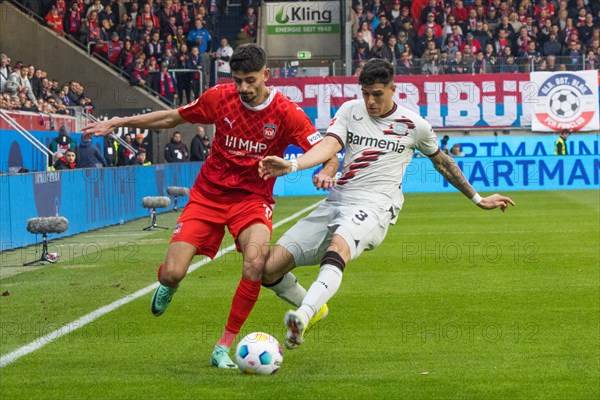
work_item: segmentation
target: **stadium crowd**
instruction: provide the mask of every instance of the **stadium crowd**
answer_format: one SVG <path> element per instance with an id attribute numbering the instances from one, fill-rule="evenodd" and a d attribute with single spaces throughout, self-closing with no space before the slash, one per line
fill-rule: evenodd
<path id="1" fill-rule="evenodd" d="M 221 76 L 229 75 L 228 60 L 233 50 L 226 37 L 214 42 L 217 15 L 224 12 L 224 1 L 190 0 L 46 0 L 32 4 L 22 1 L 27 6 L 44 18 L 48 26 L 58 34 L 68 36 L 87 46 L 89 51 L 121 69 L 130 80 L 131 84 L 148 87 L 171 103 L 185 104 L 198 97 L 209 81 L 210 62 L 218 61 L 217 73 Z M 236 37 L 236 43 L 255 41 L 258 3 L 253 0 L 248 0 L 245 5 L 244 25 Z"/>
<path id="2" fill-rule="evenodd" d="M 92 101 L 85 95 L 85 91 L 82 85 L 74 80 L 61 84 L 56 79 L 52 79 L 47 76 L 47 72 L 32 65 L 28 65 L 18 60 L 12 67 L 10 57 L 5 54 L 0 54 L 0 109 L 19 111 L 30 111 L 54 114 L 70 114 L 69 107 L 78 106 L 83 107 L 90 111 L 95 107 Z"/>
<path id="3" fill-rule="evenodd" d="M 397 74 L 468 74 L 597 69 L 600 62 L 600 2 L 584 0 L 352 0 L 351 20 L 353 73 L 358 74 L 367 59 L 383 58 L 393 63 Z M 218 75 L 229 76 L 228 60 L 232 50 L 228 38 L 214 38 L 219 16 L 226 12 L 227 0 L 47 0 L 36 2 L 20 1 L 26 5 L 36 8 L 36 12 L 44 16 L 49 27 L 59 34 L 66 34 L 87 45 L 91 52 L 101 56 L 124 71 L 133 85 L 148 86 L 170 103 L 185 104 L 196 98 L 207 86 L 211 61 L 218 60 Z M 245 0 L 242 5 L 244 22 L 234 45 L 255 39 L 260 1 Z"/>
<path id="4" fill-rule="evenodd" d="M 597 69 L 600 61 L 600 2 L 584 0 L 419 0 L 412 1 L 395 0 L 354 0 L 352 16 L 352 56 L 355 70 L 359 71 L 364 61 L 373 58 L 383 58 L 393 63 L 398 74 L 473 74 L 497 72 L 501 73 L 568 70 Z"/>

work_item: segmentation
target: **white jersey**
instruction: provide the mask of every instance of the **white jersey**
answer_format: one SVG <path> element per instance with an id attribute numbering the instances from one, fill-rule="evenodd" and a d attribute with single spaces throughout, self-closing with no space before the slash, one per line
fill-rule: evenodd
<path id="1" fill-rule="evenodd" d="M 394 103 L 393 109 L 386 115 L 374 118 L 369 116 L 364 101 L 359 99 L 345 102 L 337 112 L 326 133 L 337 137 L 346 148 L 343 166 L 342 175 L 328 197 L 327 201 L 334 201 L 346 204 L 370 204 L 379 208 L 393 210 L 394 222 L 403 203 L 401 188 L 402 179 L 416 149 L 429 156 L 435 155 L 439 150 L 436 136 L 428 122 L 417 114 Z"/>
<path id="2" fill-rule="evenodd" d="M 228 74 L 232 72 L 230 67 L 229 60 L 233 53 L 233 49 L 228 45 L 224 47 L 219 47 L 216 52 L 217 58 L 217 72 Z M 226 60 L 220 60 L 221 57 L 229 58 Z"/>

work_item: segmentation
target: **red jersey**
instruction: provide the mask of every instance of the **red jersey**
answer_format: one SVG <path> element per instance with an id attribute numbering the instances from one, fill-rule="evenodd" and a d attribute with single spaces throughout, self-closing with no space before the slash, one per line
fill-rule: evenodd
<path id="1" fill-rule="evenodd" d="M 287 146 L 291 144 L 297 145 L 306 151 L 321 140 L 321 136 L 304 112 L 299 107 L 273 88 L 269 97 L 264 103 L 256 107 L 252 107 L 242 102 L 234 84 L 230 83 L 213 87 L 204 93 L 200 98 L 178 110 L 183 119 L 190 123 L 215 124 L 216 131 L 209 156 L 204 163 L 194 185 L 203 195 L 216 201 L 227 202 L 236 202 L 243 199 L 258 198 L 273 204 L 272 193 L 275 179 L 263 180 L 258 173 L 258 163 L 264 156 L 273 155 L 282 157 Z"/>

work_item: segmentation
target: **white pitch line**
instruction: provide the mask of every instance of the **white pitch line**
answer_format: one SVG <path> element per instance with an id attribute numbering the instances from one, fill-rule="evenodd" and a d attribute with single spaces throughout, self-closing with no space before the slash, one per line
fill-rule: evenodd
<path id="1" fill-rule="evenodd" d="M 71 322 L 52 332 L 36 339 L 28 344 L 0 357 L 0 368 L 2 368 L 58 339 L 94 321 L 108 313 L 117 309 L 124 305 L 145 295 L 156 289 L 160 283 L 156 282 L 150 285 L 107 305 L 100 308 L 76 320 Z M 188 275 L 202 266 L 214 260 L 235 249 L 235 244 L 219 251 L 213 260 L 206 258 L 189 266 Z M 282 220 L 273 225 L 273 230 L 284 224 L 297 218 L 301 215 L 312 209 L 317 207 L 323 200 L 309 206 Z"/>

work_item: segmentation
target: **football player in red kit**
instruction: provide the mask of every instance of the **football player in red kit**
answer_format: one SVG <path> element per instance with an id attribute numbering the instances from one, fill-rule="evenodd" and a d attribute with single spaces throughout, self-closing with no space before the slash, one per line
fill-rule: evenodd
<path id="1" fill-rule="evenodd" d="M 166 129 L 185 123 L 215 124 L 216 130 L 210 155 L 205 161 L 190 193 L 190 199 L 177 223 L 165 259 L 158 272 L 160 284 L 152 297 L 151 308 L 153 314 L 158 317 L 164 313 L 195 255 L 205 255 L 212 258 L 216 255 L 227 227 L 233 236 L 238 250 L 243 254 L 242 277 L 233 298 L 230 314 L 222 336 L 212 353 L 211 364 L 219 368 L 238 368 L 229 356 L 229 350 L 252 309 L 259 295 L 262 274 L 268 254 L 272 228 L 273 192 L 274 179 L 265 181 L 258 175 L 258 163 L 264 157 L 270 155 L 282 156 L 286 147 L 292 143 L 306 151 L 321 140 L 321 136 L 301 109 L 275 89 L 265 85 L 269 77 L 265 51 L 254 43 L 237 47 L 230 60 L 234 83 L 218 85 L 210 89 L 195 101 L 176 110 L 157 111 L 148 114 L 112 119 L 88 125 L 82 132 L 103 136 L 120 127 L 151 129 Z M 332 176 L 337 172 L 338 161 L 334 156 L 326 165 L 314 184 L 321 188 L 330 188 Z"/>

